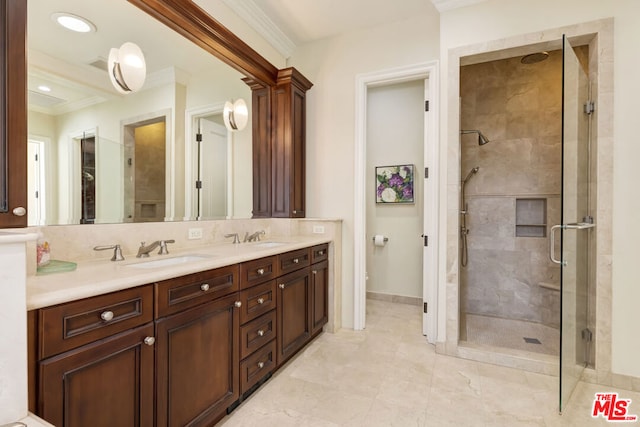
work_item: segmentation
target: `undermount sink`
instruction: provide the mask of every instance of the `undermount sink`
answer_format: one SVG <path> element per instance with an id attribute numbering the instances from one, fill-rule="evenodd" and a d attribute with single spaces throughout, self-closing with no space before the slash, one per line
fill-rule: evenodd
<path id="1" fill-rule="evenodd" d="M 278 247 L 279 246 L 285 245 L 288 243 L 284 242 L 259 242 L 254 244 L 254 246 L 266 248 Z"/>
<path id="2" fill-rule="evenodd" d="M 192 262 L 201 261 L 210 258 L 212 256 L 192 254 L 190 255 L 178 256 L 174 257 L 158 259 L 148 261 L 144 261 L 126 265 L 130 267 L 148 269 L 162 267 L 184 264 Z"/>

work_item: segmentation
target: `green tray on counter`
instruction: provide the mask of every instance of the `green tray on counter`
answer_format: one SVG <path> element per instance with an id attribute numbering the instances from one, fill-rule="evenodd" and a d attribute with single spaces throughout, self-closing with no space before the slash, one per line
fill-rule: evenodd
<path id="1" fill-rule="evenodd" d="M 47 265 L 43 266 L 37 268 L 37 275 L 44 275 L 57 273 L 64 272 L 74 271 L 78 265 L 76 263 L 72 262 L 57 260 L 51 260 Z"/>

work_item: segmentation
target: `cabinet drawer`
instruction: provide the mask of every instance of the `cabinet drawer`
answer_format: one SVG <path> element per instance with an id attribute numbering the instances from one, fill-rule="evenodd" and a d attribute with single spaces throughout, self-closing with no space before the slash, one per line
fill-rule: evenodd
<path id="1" fill-rule="evenodd" d="M 321 244 L 323 245 L 318 245 L 311 248 L 311 262 L 312 264 L 323 261 L 328 259 L 328 244 Z"/>
<path id="2" fill-rule="evenodd" d="M 268 312 L 276 307 L 276 283 L 274 279 L 272 281 L 247 289 L 241 292 L 240 300 L 242 304 L 240 308 L 240 322 L 242 324 L 258 317 L 263 314 Z"/>
<path id="3" fill-rule="evenodd" d="M 243 394 L 269 373 L 273 371 L 276 365 L 276 345 L 275 341 L 272 341 L 240 363 L 240 393 Z"/>
<path id="4" fill-rule="evenodd" d="M 147 285 L 67 303 L 43 309 L 39 313 L 39 358 L 42 359 L 144 324 L 153 320 L 153 289 L 151 285 Z"/>
<path id="5" fill-rule="evenodd" d="M 263 282 L 267 281 L 276 277 L 277 256 L 272 256 L 242 263 L 240 266 L 240 279 L 241 283 L 240 288 L 245 289 Z"/>
<path id="6" fill-rule="evenodd" d="M 248 323 L 240 328 L 240 358 L 243 359 L 262 346 L 276 337 L 276 312 L 274 310 Z"/>
<path id="7" fill-rule="evenodd" d="M 237 264 L 229 266 L 188 275 L 156 283 L 156 307 L 157 317 L 164 317 L 232 293 L 239 290 L 239 268 Z"/>
<path id="8" fill-rule="evenodd" d="M 282 275 L 305 267 L 310 265 L 310 249 L 308 248 L 298 250 L 289 252 L 279 255 L 278 258 L 279 274 Z"/>

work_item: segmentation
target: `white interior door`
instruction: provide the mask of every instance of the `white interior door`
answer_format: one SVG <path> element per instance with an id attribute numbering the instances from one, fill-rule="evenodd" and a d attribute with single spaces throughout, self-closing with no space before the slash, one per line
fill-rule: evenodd
<path id="1" fill-rule="evenodd" d="M 44 225 L 45 221 L 44 194 L 44 181 L 45 177 L 44 170 L 44 159 L 43 161 L 44 149 L 43 145 L 40 141 L 28 140 L 28 177 L 27 181 L 28 201 L 28 226 Z"/>

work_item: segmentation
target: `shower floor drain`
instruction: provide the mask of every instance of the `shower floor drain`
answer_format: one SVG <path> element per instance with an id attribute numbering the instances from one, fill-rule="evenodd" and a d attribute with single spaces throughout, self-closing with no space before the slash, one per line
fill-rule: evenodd
<path id="1" fill-rule="evenodd" d="M 524 341 L 529 344 L 542 344 L 541 341 L 536 338 L 533 338 L 523 337 Z"/>

